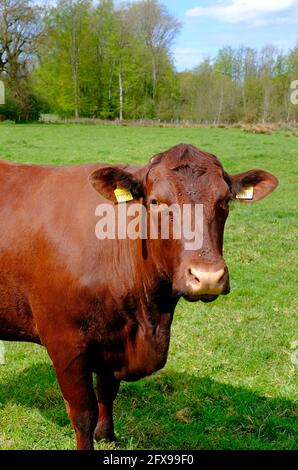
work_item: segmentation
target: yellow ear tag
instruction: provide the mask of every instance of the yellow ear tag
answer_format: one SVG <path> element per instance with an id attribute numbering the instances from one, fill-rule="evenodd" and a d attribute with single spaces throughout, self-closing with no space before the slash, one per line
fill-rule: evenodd
<path id="1" fill-rule="evenodd" d="M 133 197 L 131 193 L 128 189 L 117 187 L 115 191 L 114 192 L 115 195 L 118 203 L 122 203 L 127 202 L 133 200 Z"/>
<path id="2" fill-rule="evenodd" d="M 240 200 L 252 200 L 254 196 L 254 187 L 252 186 L 250 187 L 248 187 L 243 190 L 236 195 L 236 198 Z"/>

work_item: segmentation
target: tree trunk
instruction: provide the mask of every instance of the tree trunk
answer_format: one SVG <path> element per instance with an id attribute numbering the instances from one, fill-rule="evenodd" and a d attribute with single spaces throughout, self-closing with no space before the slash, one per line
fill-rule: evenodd
<path id="1" fill-rule="evenodd" d="M 112 97 L 112 86 L 113 78 L 114 68 L 114 64 L 113 62 L 110 68 L 109 77 L 108 95 L 108 99 L 110 104 Z"/>
<path id="2" fill-rule="evenodd" d="M 155 59 L 153 51 L 152 53 L 152 74 L 153 84 L 152 97 L 155 105 L 156 95 L 156 89 L 157 75 Z"/>
<path id="3" fill-rule="evenodd" d="M 242 85 L 242 94 L 243 104 L 243 108 L 244 112 L 245 120 L 247 119 L 247 106 L 246 97 L 245 82 Z"/>
<path id="4" fill-rule="evenodd" d="M 77 35 L 77 26 L 74 18 L 72 26 L 71 39 L 71 58 L 72 80 L 73 89 L 74 105 L 74 110 L 75 118 L 79 118 L 79 47 Z"/>
<path id="5" fill-rule="evenodd" d="M 119 120 L 122 121 L 123 119 L 123 90 L 122 75 L 122 71 L 120 66 L 119 71 L 119 105 L 120 103 L 119 112 Z"/>
<path id="6" fill-rule="evenodd" d="M 224 90 L 222 85 L 221 89 L 221 93 L 219 105 L 217 120 L 217 124 L 221 123 L 220 122 L 223 106 L 224 94 Z"/>
<path id="7" fill-rule="evenodd" d="M 262 122 L 264 124 L 267 122 L 268 118 L 270 103 L 270 94 L 268 90 L 266 88 L 264 91 L 263 107 L 263 111 Z"/>

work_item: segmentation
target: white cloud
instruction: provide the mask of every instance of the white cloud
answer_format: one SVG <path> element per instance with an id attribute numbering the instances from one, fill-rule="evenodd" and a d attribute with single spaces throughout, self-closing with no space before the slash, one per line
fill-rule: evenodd
<path id="1" fill-rule="evenodd" d="M 267 15 L 274 14 L 279 14 L 298 4 L 298 0 L 221 0 L 215 2 L 214 5 L 203 7 L 197 7 L 190 10 L 186 11 L 186 16 L 191 17 L 210 16 L 222 21 L 233 23 L 241 22 L 254 21 L 261 18 L 265 20 Z"/>

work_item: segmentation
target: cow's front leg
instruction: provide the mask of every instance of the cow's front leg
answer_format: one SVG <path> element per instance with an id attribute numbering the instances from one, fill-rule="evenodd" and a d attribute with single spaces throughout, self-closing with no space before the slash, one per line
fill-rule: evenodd
<path id="1" fill-rule="evenodd" d="M 112 441 L 116 440 L 114 432 L 113 413 L 113 403 L 117 395 L 120 386 L 120 382 L 112 376 L 97 374 L 97 387 L 98 405 L 99 415 L 97 425 L 95 431 L 94 436 L 96 440 L 105 439 Z"/>
<path id="2" fill-rule="evenodd" d="M 54 364 L 59 384 L 66 403 L 66 406 L 69 417 L 76 434 L 77 444 L 77 450 L 93 450 L 93 439 L 94 431 L 97 422 L 98 414 L 97 402 L 92 381 L 92 372 L 86 367 L 86 363 L 83 356 L 79 356 L 67 364 L 59 363 Z"/>

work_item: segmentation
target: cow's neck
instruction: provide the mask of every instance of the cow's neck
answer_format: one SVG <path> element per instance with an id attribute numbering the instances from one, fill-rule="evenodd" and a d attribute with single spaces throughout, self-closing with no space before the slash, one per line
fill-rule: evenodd
<path id="1" fill-rule="evenodd" d="M 174 310 L 178 300 L 172 296 L 172 284 L 165 274 L 150 257 L 150 251 L 144 252 L 144 244 L 138 239 L 133 244 L 130 239 L 130 244 L 121 252 L 122 260 L 122 266 L 125 266 L 125 274 L 120 282 L 115 275 L 115 284 L 104 297 L 107 304 L 107 311 L 111 312 L 110 306 L 112 301 L 113 306 L 111 318 L 106 318 L 105 330 L 104 334 L 106 345 L 101 351 L 102 357 L 108 368 L 113 368 L 116 378 L 130 380 L 147 375 L 161 368 L 165 363 L 169 347 L 170 331 Z M 114 324 L 120 325 L 119 330 L 116 334 Z"/>

